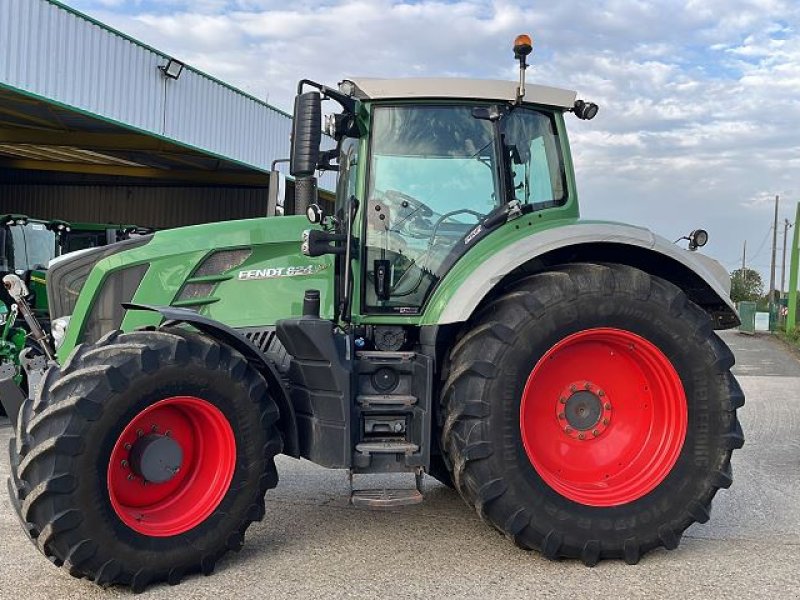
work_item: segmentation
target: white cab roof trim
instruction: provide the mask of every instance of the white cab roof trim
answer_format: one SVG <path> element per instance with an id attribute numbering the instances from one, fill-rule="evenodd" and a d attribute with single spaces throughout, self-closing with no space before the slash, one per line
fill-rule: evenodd
<path id="1" fill-rule="evenodd" d="M 450 98 L 509 101 L 513 102 L 516 98 L 517 82 L 497 80 L 464 79 L 452 78 L 418 78 L 398 79 L 353 78 L 345 80 L 356 85 L 355 97 L 361 99 L 445 98 Z M 569 108 L 573 107 L 577 93 L 573 91 L 533 84 L 526 84 L 525 103 Z"/>

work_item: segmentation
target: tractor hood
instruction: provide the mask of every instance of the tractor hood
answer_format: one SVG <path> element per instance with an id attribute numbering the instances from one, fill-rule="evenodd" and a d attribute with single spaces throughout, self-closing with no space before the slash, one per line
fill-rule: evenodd
<path id="1" fill-rule="evenodd" d="M 172 229 L 110 245 L 55 262 L 50 270 L 51 318 L 69 317 L 69 327 L 58 353 L 64 358 L 77 343 L 94 341 L 111 329 L 127 329 L 158 324 L 160 317 L 154 313 L 124 310 L 122 303 L 130 303 L 187 308 L 236 328 L 248 330 L 271 327 L 278 319 L 302 315 L 302 295 L 307 288 L 321 291 L 321 315 L 328 318 L 333 316 L 333 279 L 327 271 L 333 267 L 332 256 L 308 258 L 300 253 L 301 233 L 310 226 L 305 216 L 290 216 L 231 221 Z"/>

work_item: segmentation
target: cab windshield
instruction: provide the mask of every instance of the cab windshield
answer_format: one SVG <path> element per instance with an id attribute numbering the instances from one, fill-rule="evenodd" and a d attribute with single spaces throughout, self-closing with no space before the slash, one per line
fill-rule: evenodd
<path id="1" fill-rule="evenodd" d="M 567 198 L 565 173 L 554 119 L 551 114 L 521 107 L 496 109 L 497 119 L 479 118 L 474 106 L 456 105 L 399 105 L 374 107 L 371 128 L 372 133 L 365 212 L 365 290 L 363 300 L 367 311 L 412 314 L 419 311 L 433 287 L 482 231 L 478 226 L 486 216 L 515 199 L 536 209 L 563 204 Z"/>

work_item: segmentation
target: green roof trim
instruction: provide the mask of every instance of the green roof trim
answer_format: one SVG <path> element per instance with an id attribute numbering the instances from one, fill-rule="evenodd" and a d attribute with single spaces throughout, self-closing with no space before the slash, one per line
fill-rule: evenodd
<path id="1" fill-rule="evenodd" d="M 66 4 L 60 0 L 45 0 L 45 1 L 70 13 L 134 44 L 158 55 L 165 59 L 172 59 L 181 60 L 177 57 L 171 56 L 104 23 Z M 187 69 L 233 92 L 268 108 L 284 116 L 291 118 L 290 114 L 280 109 L 273 106 L 262 100 L 189 65 L 181 61 Z"/>

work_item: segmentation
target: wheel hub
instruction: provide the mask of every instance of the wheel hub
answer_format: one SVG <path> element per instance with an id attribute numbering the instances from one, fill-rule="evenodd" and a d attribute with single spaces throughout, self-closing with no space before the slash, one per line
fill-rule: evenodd
<path id="1" fill-rule="evenodd" d="M 568 398 L 565 408 L 566 422 L 573 428 L 578 430 L 585 431 L 590 429 L 599 422 L 602 411 L 602 406 L 598 397 L 590 391 L 579 391 Z"/>
<path id="2" fill-rule="evenodd" d="M 571 438 L 582 441 L 593 439 L 601 435 L 609 426 L 611 419 L 612 405 L 605 391 L 591 382 L 582 380 L 569 385 L 562 391 L 556 404 L 556 413 L 563 432 Z"/>
<path id="3" fill-rule="evenodd" d="M 180 445 L 173 439 L 165 435 L 151 434 L 138 438 L 131 448 L 130 453 L 130 466 L 135 475 L 142 477 L 145 481 L 158 484 L 168 482 L 179 472 L 183 459 L 183 451 Z"/>

